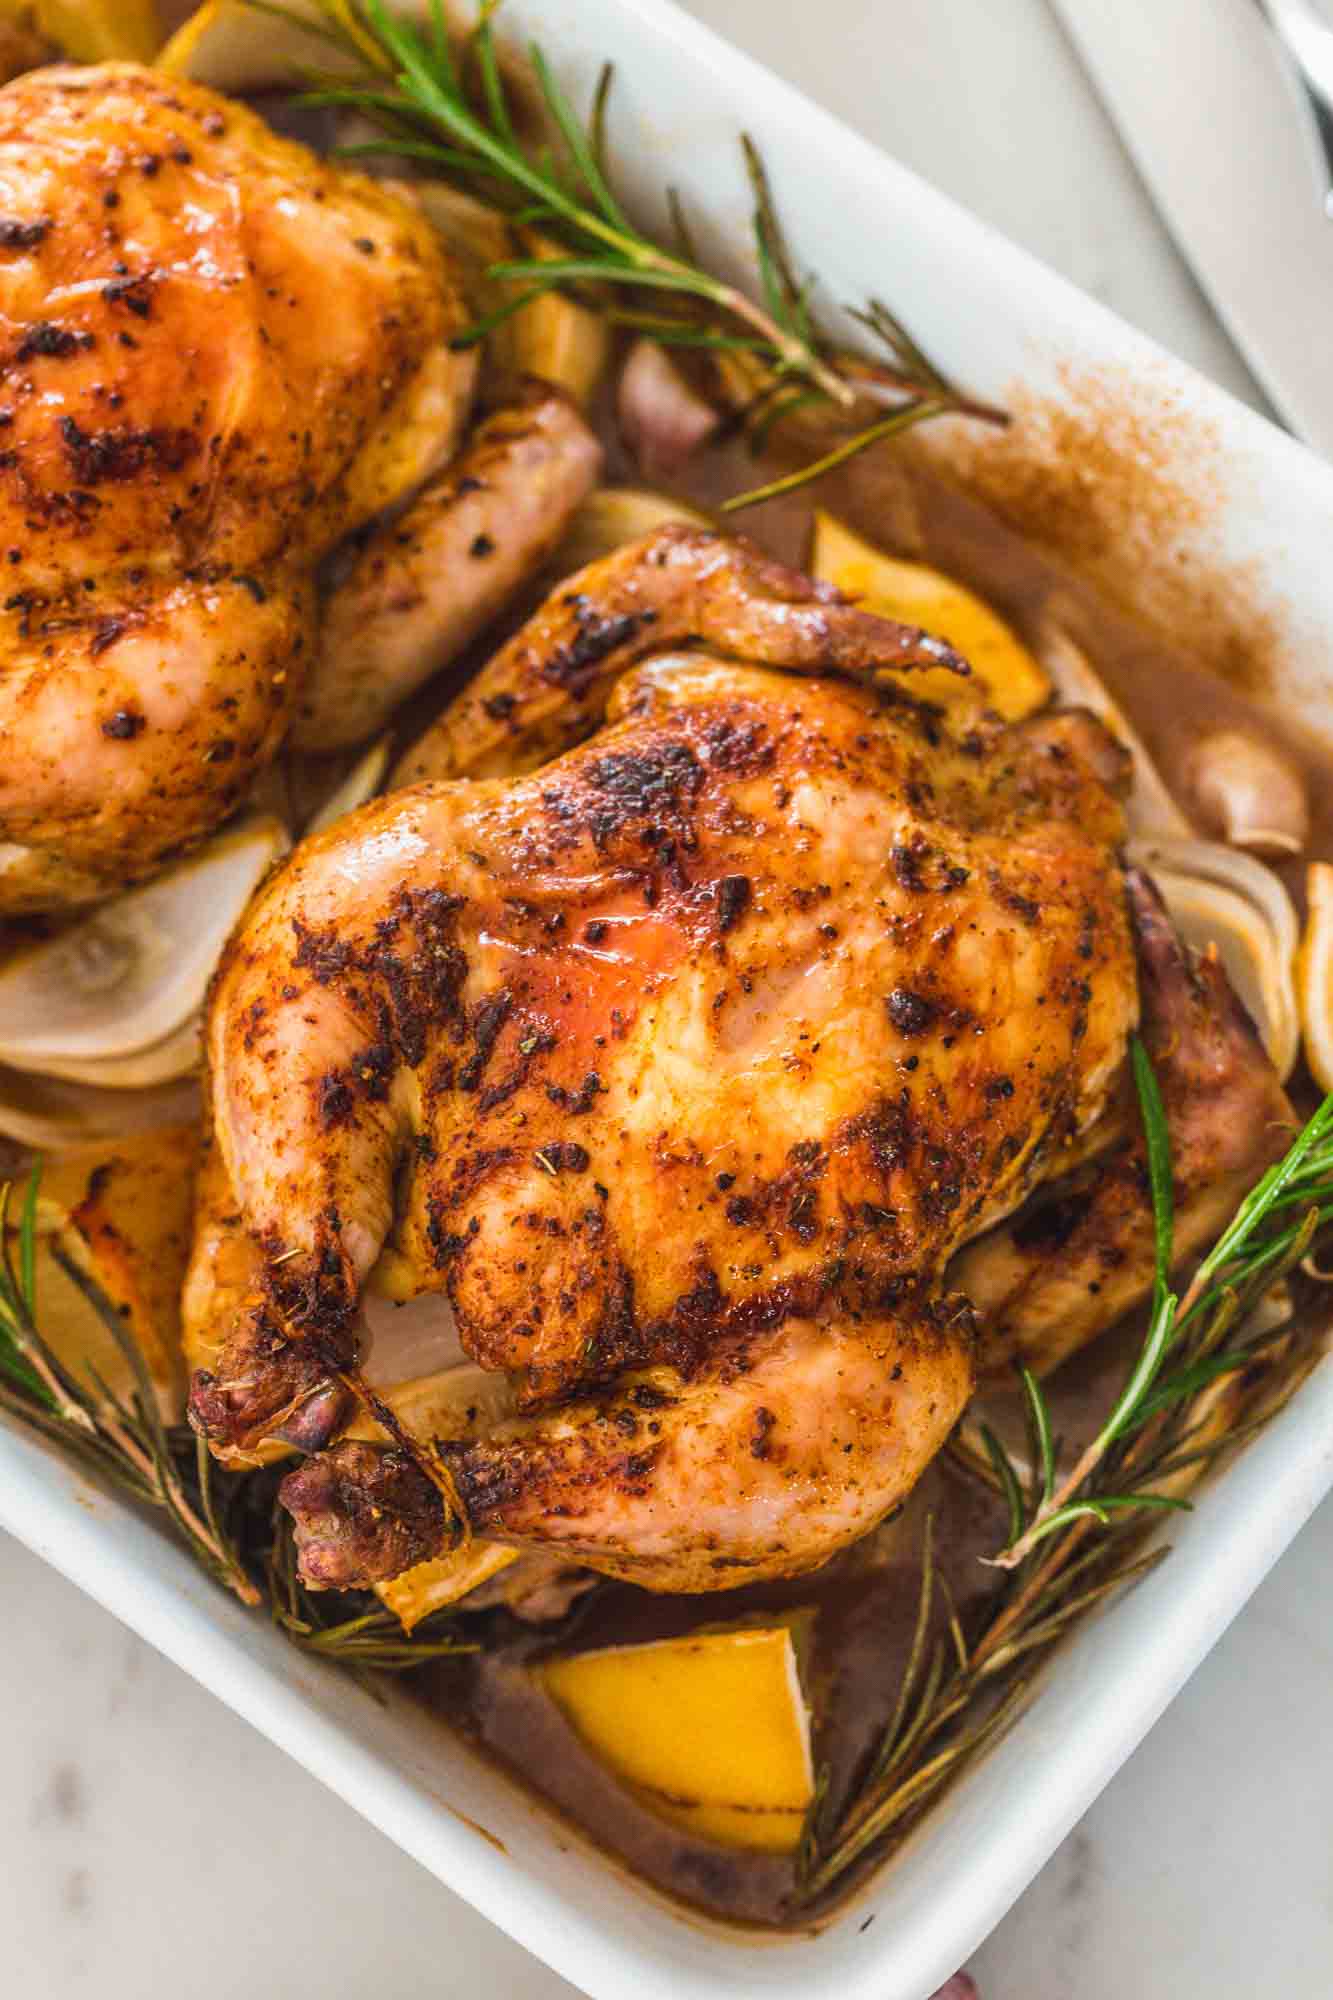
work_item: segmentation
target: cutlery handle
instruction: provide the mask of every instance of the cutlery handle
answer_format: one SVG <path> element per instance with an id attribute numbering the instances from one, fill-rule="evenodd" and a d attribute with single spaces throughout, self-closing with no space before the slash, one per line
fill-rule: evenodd
<path id="1" fill-rule="evenodd" d="M 1312 0 L 1258 0 L 1291 62 L 1311 111 L 1323 157 L 1327 187 L 1324 197 L 1325 210 L 1333 217 L 1333 26 L 1319 11 Z"/>

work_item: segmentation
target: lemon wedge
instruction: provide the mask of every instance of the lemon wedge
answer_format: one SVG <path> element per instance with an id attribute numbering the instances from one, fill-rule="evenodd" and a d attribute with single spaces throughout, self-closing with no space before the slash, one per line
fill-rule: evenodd
<path id="1" fill-rule="evenodd" d="M 151 62 L 162 40 L 162 27 L 154 0 L 30 0 L 30 4 L 0 5 L 0 19 L 32 26 L 43 38 L 75 61 L 93 63 L 110 60 Z"/>
<path id="2" fill-rule="evenodd" d="M 489 350 L 499 367 L 518 375 L 533 375 L 564 389 L 581 405 L 586 407 L 606 368 L 611 346 L 610 329 L 604 317 L 555 290 L 548 290 L 501 322 L 490 335 Z M 568 253 L 560 245 L 535 230 L 518 229 L 520 254 L 543 261 L 564 258 Z M 525 280 L 512 280 L 509 289 L 525 286 Z"/>
<path id="3" fill-rule="evenodd" d="M 887 556 L 829 514 L 819 509 L 816 514 L 810 574 L 858 600 L 867 611 L 920 627 L 952 644 L 974 670 L 968 681 L 942 668 L 908 672 L 895 677 L 908 692 L 949 708 L 989 706 L 1007 720 L 1018 720 L 1043 706 L 1050 697 L 1050 681 L 1038 662 L 1009 627 L 981 598 L 943 573 L 924 564 Z"/>
<path id="4" fill-rule="evenodd" d="M 387 1608 L 396 1614 L 407 1634 L 434 1612 L 452 1605 L 518 1560 L 520 1551 L 499 1544 L 479 1541 L 413 1567 L 396 1578 L 376 1586 L 376 1593 Z"/>
<path id="5" fill-rule="evenodd" d="M 114 1394 L 126 1398 L 135 1387 L 133 1372 L 107 1326 L 61 1259 L 92 1278 L 116 1312 L 141 1353 L 165 1421 L 181 1415 L 184 1382 L 179 1303 L 189 1245 L 197 1129 L 192 1125 L 166 1128 L 67 1153 L 46 1165 L 38 1188 L 36 1277 L 37 1309 L 43 1335 L 75 1379 L 87 1383 L 91 1368 Z M 10 1234 L 16 1229 L 26 1189 L 17 1189 L 10 1210 Z"/>
<path id="6" fill-rule="evenodd" d="M 731 1847 L 783 1853 L 796 1847 L 814 1791 L 809 1711 L 801 1688 L 794 1623 L 799 1630 L 808 1618 L 791 1622 L 705 1631 L 642 1645 L 619 1646 L 543 1662 L 533 1671 L 585 1745 L 652 1811 L 695 1837 Z"/>
<path id="7" fill-rule="evenodd" d="M 1333 1091 L 1333 864 L 1315 861 L 1306 871 L 1308 915 L 1297 958 L 1296 981 L 1303 1042 L 1307 1063 L 1321 1091 Z"/>

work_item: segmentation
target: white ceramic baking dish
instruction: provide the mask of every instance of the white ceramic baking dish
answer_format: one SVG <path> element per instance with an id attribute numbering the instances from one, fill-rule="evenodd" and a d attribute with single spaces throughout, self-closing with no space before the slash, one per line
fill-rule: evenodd
<path id="1" fill-rule="evenodd" d="M 598 2000 L 675 2000 L 837 1992 L 846 2000 L 923 2000 L 988 1932 L 1160 1713 L 1333 1482 L 1333 1368 L 1322 1365 L 1279 1419 L 1212 1486 L 1174 1535 L 1174 1557 L 1082 1631 L 1055 1661 L 1032 1707 L 878 1876 L 817 1934 L 762 1940 L 688 1917 L 615 1870 L 404 1699 L 380 1707 L 345 1677 L 295 1652 L 266 1624 L 222 1596 L 156 1529 L 82 1483 L 66 1465 L 18 1432 L 0 1430 L 0 1521 L 259 1728 L 505 1930 Z M 744 255 L 747 204 L 735 154 L 738 128 L 751 130 L 767 159 L 791 237 L 837 299 L 879 292 L 904 312 L 930 352 L 974 390 L 1003 402 L 1020 382 L 1055 406 L 1099 380 L 1111 423 L 1138 432 L 1161 479 L 1195 500 L 1168 534 L 1158 518 L 1131 558 L 1147 592 L 1168 564 L 1243 565 L 1246 591 L 1262 615 L 1284 703 L 1327 718 L 1333 639 L 1333 472 L 661 0 L 508 0 L 507 27 L 540 37 L 577 93 L 608 56 L 617 64 L 618 99 L 613 136 L 622 182 L 651 209 L 668 179 L 680 187 L 712 250 Z"/>

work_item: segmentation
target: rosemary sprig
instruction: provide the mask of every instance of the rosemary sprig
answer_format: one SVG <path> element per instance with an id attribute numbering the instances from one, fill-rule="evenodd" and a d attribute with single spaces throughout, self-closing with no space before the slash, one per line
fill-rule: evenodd
<path id="1" fill-rule="evenodd" d="M 607 177 L 604 138 L 611 67 L 601 72 L 587 124 L 581 120 L 539 46 L 528 47 L 528 64 L 554 145 L 528 145 L 491 29 L 499 0 L 481 0 L 473 29 L 458 48 L 446 33 L 443 6 L 434 0 L 428 29 L 395 15 L 385 0 L 319 0 L 319 31 L 352 66 L 352 75 L 325 79 L 305 95 L 307 104 L 355 110 L 380 130 L 380 141 L 348 150 L 400 154 L 503 209 L 516 224 L 538 226 L 560 254 L 509 258 L 491 266 L 487 276 L 518 288 L 511 299 L 459 337 L 468 345 L 544 291 L 561 290 L 601 304 L 610 319 L 650 321 L 651 336 L 664 344 L 747 354 L 756 372 L 755 414 L 788 415 L 812 402 L 845 419 L 865 404 L 889 409 L 804 467 L 723 504 L 728 512 L 806 483 L 893 434 L 948 413 L 1004 424 L 1006 415 L 961 393 L 921 350 L 886 306 L 874 300 L 853 315 L 888 352 L 888 362 L 843 350 L 821 329 L 812 307 L 813 278 L 799 276 L 780 227 L 763 161 L 748 134 L 740 140 L 753 200 L 753 244 L 762 302 L 709 271 L 698 259 L 677 193 L 668 196 L 676 247 L 668 249 L 635 226 Z M 280 0 L 245 0 L 264 13 L 288 14 Z"/>
<path id="2" fill-rule="evenodd" d="M 1315 1343 L 1294 1347 L 1274 1366 L 1273 1333 L 1250 1333 L 1246 1319 L 1264 1292 L 1306 1256 L 1316 1230 L 1333 1216 L 1333 1094 L 1314 1113 L 1283 1158 L 1243 1201 L 1178 1302 L 1167 1289 L 1173 1256 L 1172 1180 L 1165 1115 L 1149 1059 L 1137 1043 L 1131 1055 L 1144 1125 L 1154 1208 L 1156 1280 L 1147 1333 L 1109 1417 L 1068 1477 L 1057 1482 L 1052 1416 L 1045 1394 L 1029 1370 L 1019 1370 L 1032 1464 L 1026 1489 L 1012 1458 L 989 1425 L 978 1428 L 982 1448 L 955 1454 L 970 1474 L 987 1480 L 1008 1513 L 1010 1544 L 994 1567 L 997 1583 L 964 1625 L 954 1608 L 934 1551 L 933 1523 L 925 1522 L 916 1624 L 886 1732 L 846 1797 L 832 1813 L 826 1787 L 801 1849 L 799 1895 L 808 1900 L 827 1894 L 864 1856 L 906 1831 L 925 1805 L 991 1742 L 1024 1702 L 1042 1658 L 1097 1604 L 1162 1561 L 1169 1550 L 1143 1548 L 1154 1510 L 1189 1505 L 1172 1487 L 1197 1477 L 1220 1452 L 1257 1432 L 1293 1394 L 1319 1350 Z M 1230 1376 L 1236 1383 L 1234 1402 L 1220 1406 L 1216 1398 Z M 931 1611 L 943 1598 L 950 1614 L 942 1630 Z"/>
<path id="3" fill-rule="evenodd" d="M 219 1472 L 202 1441 L 183 1427 L 165 1425 L 142 1355 L 111 1300 L 87 1271 L 56 1242 L 50 1254 L 100 1317 L 126 1362 L 132 1387 L 128 1396 L 115 1393 L 90 1365 L 86 1383 L 62 1362 L 39 1329 L 37 1230 L 40 1170 L 37 1165 L 30 1175 L 16 1227 L 9 1224 L 13 1184 L 0 1185 L 0 1408 L 64 1450 L 89 1473 L 115 1484 L 138 1502 L 161 1512 L 171 1530 L 204 1568 L 249 1606 L 266 1603 L 276 1623 L 298 1646 L 357 1670 L 406 1671 L 446 1655 L 475 1649 L 446 1613 L 435 1614 L 406 1634 L 395 1616 L 364 1593 L 314 1596 L 300 1584 L 290 1519 L 277 1505 L 275 1471 Z"/>
<path id="4" fill-rule="evenodd" d="M 1003 1569 L 1016 1570 L 1042 1541 L 1086 1515 L 1103 1523 L 1114 1513 L 1185 1504 L 1151 1490 L 1137 1478 L 1128 1484 L 1097 1477 L 1104 1468 L 1133 1475 L 1142 1471 L 1144 1452 L 1134 1441 L 1155 1438 L 1192 1398 L 1221 1377 L 1249 1365 L 1255 1351 L 1242 1332 L 1245 1313 L 1259 1293 L 1301 1260 L 1316 1229 L 1333 1209 L 1333 1093 L 1312 1116 L 1281 1160 L 1263 1176 L 1202 1262 L 1181 1299 L 1169 1289 L 1174 1234 L 1170 1143 L 1165 1113 L 1149 1056 L 1136 1036 L 1131 1049 L 1133 1072 L 1143 1126 L 1154 1216 L 1155 1266 L 1152 1302 L 1144 1341 L 1114 1406 L 1094 1438 L 1060 1482 L 1046 1485 L 1039 1505 L 1012 1518 L 1010 1541 L 994 1562 Z M 1034 1378 L 1026 1374 L 1023 1387 L 1036 1425 L 1049 1436 L 1050 1418 L 1044 1394 Z M 1162 1373 L 1169 1358 L 1175 1365 L 1170 1376 Z"/>
<path id="5" fill-rule="evenodd" d="M 0 1405 L 44 1434 L 63 1443 L 90 1469 L 116 1481 L 141 1501 L 163 1509 L 197 1558 L 248 1604 L 259 1598 L 232 1545 L 217 1531 L 205 1469 L 197 1474 L 193 1493 L 160 1416 L 156 1393 L 139 1350 L 109 1298 L 58 1245 L 53 1254 L 72 1281 L 83 1291 L 113 1338 L 129 1369 L 133 1390 L 128 1398 L 117 1397 L 90 1368 L 88 1384 L 80 1382 L 43 1338 L 37 1320 L 37 1211 L 41 1168 L 32 1169 L 17 1230 L 17 1257 L 8 1224 L 11 1185 L 0 1188 L 0 1395 Z"/>

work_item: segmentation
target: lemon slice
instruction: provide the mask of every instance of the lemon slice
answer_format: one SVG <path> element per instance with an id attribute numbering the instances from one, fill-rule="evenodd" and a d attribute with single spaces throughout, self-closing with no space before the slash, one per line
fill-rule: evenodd
<path id="1" fill-rule="evenodd" d="M 57 1252 L 98 1284 L 141 1353 L 165 1420 L 181 1416 L 184 1380 L 179 1303 L 189 1246 L 197 1127 L 170 1127 L 69 1153 L 46 1164 L 39 1186 L 36 1283 L 38 1323 L 45 1338 L 76 1379 L 90 1383 L 90 1367 L 115 1394 L 127 1398 L 134 1388 L 133 1372 L 103 1319 L 58 1258 Z M 24 1189 L 17 1189 L 9 1212 L 11 1233 L 22 1210 Z"/>
<path id="2" fill-rule="evenodd" d="M 1043 706 L 1051 696 L 1048 676 L 1009 626 L 978 596 L 946 575 L 922 563 L 890 557 L 862 539 L 834 517 L 821 510 L 816 513 L 810 574 L 858 600 L 867 611 L 921 627 L 951 643 L 972 668 L 968 681 L 941 668 L 892 676 L 910 693 L 951 708 L 988 706 L 1007 720 L 1018 720 Z"/>
<path id="3" fill-rule="evenodd" d="M 576 512 L 550 564 L 551 571 L 562 578 L 669 522 L 705 528 L 712 525 L 706 515 L 669 495 L 646 488 L 606 487 L 595 489 Z"/>
<path id="4" fill-rule="evenodd" d="M 512 1392 L 506 1375 L 468 1363 L 387 1387 L 379 1391 L 407 1430 L 418 1440 L 454 1440 L 479 1435 L 513 1412 Z M 436 1610 L 452 1604 L 517 1560 L 519 1551 L 491 1543 L 477 1542 L 420 1564 L 375 1588 L 382 1602 L 398 1616 L 407 1632 Z M 384 1432 L 364 1412 L 347 1432 L 348 1437 L 380 1441 Z"/>
<path id="5" fill-rule="evenodd" d="M 501 1371 L 485 1369 L 469 1362 L 416 1378 L 380 1387 L 379 1391 L 406 1429 L 421 1441 L 440 1440 L 455 1441 L 476 1436 L 514 1413 L 512 1390 L 507 1376 Z M 384 1434 L 368 1415 L 361 1415 L 346 1434 L 352 1438 L 379 1439 Z"/>
<path id="6" fill-rule="evenodd" d="M 0 970 L 0 1060 L 16 1068 L 41 1071 L 47 1062 L 82 1063 L 123 1057 L 143 1051 L 180 1030 L 197 1015 L 224 944 L 258 884 L 287 843 L 286 831 L 275 818 L 256 819 L 220 836 L 168 872 L 81 917 L 57 935 L 13 955 Z"/>
<path id="7" fill-rule="evenodd" d="M 1297 959 L 1296 981 L 1304 1051 L 1311 1072 L 1323 1092 L 1333 1091 L 1333 864 L 1315 861 L 1306 871 L 1308 915 Z"/>
<path id="8" fill-rule="evenodd" d="M 89 63 L 116 60 L 151 62 L 162 40 L 162 26 L 154 0 L 34 0 L 34 6 L 23 11 L 30 14 L 38 31 L 74 61 Z"/>
<path id="9" fill-rule="evenodd" d="M 809 1711 L 801 1687 L 794 1630 L 808 1621 L 809 1613 L 790 1622 L 700 1632 L 644 1645 L 614 1647 L 544 1662 L 533 1670 L 585 1745 L 652 1811 L 696 1837 L 731 1847 L 786 1853 L 796 1847 L 814 1790 Z"/>

